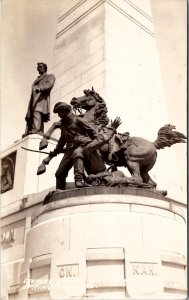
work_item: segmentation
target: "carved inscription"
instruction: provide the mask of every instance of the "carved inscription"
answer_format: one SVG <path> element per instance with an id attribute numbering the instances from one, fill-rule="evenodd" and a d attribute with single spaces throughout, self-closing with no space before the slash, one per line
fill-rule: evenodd
<path id="1" fill-rule="evenodd" d="M 59 277 L 62 278 L 67 278 L 78 277 L 79 275 L 79 265 L 77 264 L 70 264 L 68 265 L 63 265 L 58 267 L 59 269 Z"/>
<path id="2" fill-rule="evenodd" d="M 156 276 L 158 275 L 157 268 L 157 263 L 148 263 L 134 262 L 136 263 L 131 263 L 132 269 L 132 274 L 138 276 L 136 275 Z"/>
<path id="3" fill-rule="evenodd" d="M 15 232 L 13 228 L 12 230 L 11 230 L 1 233 L 1 243 L 3 244 L 13 242 L 15 241 Z"/>

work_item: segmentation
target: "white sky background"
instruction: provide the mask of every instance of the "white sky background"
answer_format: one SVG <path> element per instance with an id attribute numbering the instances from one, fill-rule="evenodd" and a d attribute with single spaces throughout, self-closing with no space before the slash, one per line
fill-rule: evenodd
<path id="1" fill-rule="evenodd" d="M 1 151 L 6 148 L 21 137 L 25 130 L 25 116 L 30 95 L 31 85 L 38 74 L 36 70 L 36 62 L 41 61 L 47 62 L 48 68 L 48 72 L 50 72 L 53 64 L 53 52 L 58 14 L 59 6 L 63 0 L 1 0 L 2 12 L 2 37 L 1 60 L 1 145 Z M 176 125 L 178 130 L 186 134 L 186 65 L 187 61 L 186 44 L 186 21 L 187 19 L 186 0 L 151 0 L 160 60 L 163 83 L 170 123 Z M 178 160 L 180 175 L 184 186 L 186 182 L 186 147 L 179 145 L 174 146 Z M 132 127 L 130 131 L 132 135 Z"/>

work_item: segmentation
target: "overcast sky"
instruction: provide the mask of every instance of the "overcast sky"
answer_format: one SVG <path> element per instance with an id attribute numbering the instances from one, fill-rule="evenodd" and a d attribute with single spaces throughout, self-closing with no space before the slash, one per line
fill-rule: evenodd
<path id="1" fill-rule="evenodd" d="M 36 62 L 43 61 L 47 63 L 49 73 L 53 65 L 53 53 L 58 13 L 59 7 L 63 0 L 2 0 L 2 47 L 1 51 L 2 71 L 1 85 L 2 89 L 1 98 L 1 150 L 7 147 L 16 140 L 20 139 L 25 129 L 25 115 L 30 95 L 31 85 L 34 80 L 37 76 L 36 66 Z M 163 83 L 170 122 L 176 125 L 179 131 L 186 133 L 186 12 L 186 0 L 151 0 L 159 53 Z M 186 168 L 186 159 L 179 161 L 181 174 Z M 175 145 L 177 157 L 186 155 L 186 153 L 180 153 L 180 148 Z"/>

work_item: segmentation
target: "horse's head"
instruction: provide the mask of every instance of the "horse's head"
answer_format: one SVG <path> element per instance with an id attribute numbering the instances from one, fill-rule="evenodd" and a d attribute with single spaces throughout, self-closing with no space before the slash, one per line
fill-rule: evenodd
<path id="1" fill-rule="evenodd" d="M 85 96 L 77 97 L 72 98 L 71 102 L 70 103 L 73 107 L 75 109 L 83 109 L 88 111 L 89 110 L 96 105 L 96 100 L 93 95 L 83 95 Z"/>
<path id="2" fill-rule="evenodd" d="M 93 114 L 94 116 L 94 121 L 96 124 L 100 124 L 105 126 L 108 124 L 109 120 L 107 116 L 107 109 L 106 104 L 103 98 L 97 93 L 96 93 L 94 89 L 93 88 L 90 90 L 84 90 L 84 96 L 71 98 L 73 99 L 71 101 L 70 103 L 72 106 L 74 110 L 79 110 L 79 112 L 81 112 L 80 110 L 83 109 L 89 112 L 92 108 L 94 112 Z"/>

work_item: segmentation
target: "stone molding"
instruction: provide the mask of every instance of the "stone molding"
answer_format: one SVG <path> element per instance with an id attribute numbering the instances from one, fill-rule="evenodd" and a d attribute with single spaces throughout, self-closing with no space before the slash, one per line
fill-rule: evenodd
<path id="1" fill-rule="evenodd" d="M 118 5 L 118 2 L 115 3 L 114 1 L 110 0 L 101 0 L 96 3 L 92 2 L 92 7 L 91 5 L 88 1 L 84 0 L 82 0 L 69 9 L 66 13 L 59 17 L 58 22 L 59 24 L 63 21 L 68 17 L 69 17 L 69 22 L 66 21 L 65 27 L 63 24 L 63 28 L 59 30 L 56 36 L 56 39 L 60 37 L 71 28 L 80 21 L 85 18 L 90 13 L 101 5 L 105 3 L 106 3 L 112 7 L 118 12 L 123 15 L 132 22 L 143 30 L 154 38 L 155 38 L 155 35 L 153 31 L 153 27 L 151 30 L 151 24 L 153 24 L 152 18 L 140 8 L 129 1 L 125 1 L 122 3 Z M 78 14 L 77 9 L 82 5 L 86 5 L 85 9 L 83 9 L 81 14 Z M 146 21 L 149 22 L 148 27 L 142 23 L 146 23 Z M 145 19 L 141 22 L 136 19 L 142 19 L 140 18 Z M 140 16 L 138 17 L 139 18 L 132 16 L 136 14 Z M 129 13 L 126 12 L 129 10 Z M 73 16 L 71 16 L 72 14 L 73 12 Z M 75 15 L 77 15 L 76 19 Z"/>
<path id="2" fill-rule="evenodd" d="M 143 10 L 140 7 L 128 0 L 124 0 L 127 4 L 136 10 L 145 17 L 152 22 L 153 22 L 152 18 Z M 65 13 L 63 15 L 59 17 L 58 22 L 58 23 L 60 22 L 70 14 L 73 12 L 80 6 L 85 2 L 88 0 L 82 0 L 76 4 L 72 7 Z"/>
<path id="3" fill-rule="evenodd" d="M 107 0 L 105 1 L 120 13 L 126 17 L 128 19 L 134 23 L 143 30 L 154 38 L 155 38 L 155 34 L 140 22 L 133 17 L 120 7 L 117 4 L 110 0 Z M 149 19 L 151 23 L 152 21 L 152 19 L 148 18 L 148 21 Z M 141 13 L 141 11 L 139 10 L 137 11 Z M 142 14 L 142 15 L 146 17 L 146 15 Z"/>
<path id="4" fill-rule="evenodd" d="M 42 216 L 43 221 L 47 219 L 44 215 L 49 212 L 53 210 L 53 218 L 61 214 L 56 210 L 63 209 L 65 214 L 79 213 L 80 211 L 85 212 L 97 211 L 101 210 L 103 205 L 109 205 L 109 209 L 112 209 L 112 205 L 117 205 L 118 212 L 123 209 L 132 212 L 146 213 L 155 214 L 173 219 L 181 222 L 185 222 L 185 215 L 183 207 L 182 205 L 182 209 L 180 203 L 176 201 L 163 196 L 156 191 L 150 190 L 141 189 L 133 188 L 105 187 L 90 187 L 88 188 L 76 189 L 65 191 L 58 191 L 53 194 L 49 199 L 49 203 L 41 207 L 33 213 L 31 218 L 33 226 L 39 223 L 40 216 Z M 109 198 L 105 197 L 102 197 L 109 194 Z M 98 207 L 99 203 L 102 207 Z"/>
<path id="5" fill-rule="evenodd" d="M 138 6 L 136 4 L 132 3 L 132 1 L 127 0 L 123 0 L 126 2 L 132 7 L 143 15 L 152 22 L 153 22 L 152 18 L 143 10 Z"/>
<path id="6" fill-rule="evenodd" d="M 59 38 L 61 36 L 76 24 L 83 19 L 87 17 L 86 16 L 102 4 L 107 0 L 101 0 L 94 5 L 90 7 L 75 19 L 75 18 L 67 25 L 61 30 L 57 33 L 56 38 Z M 85 0 L 83 1 L 77 5 L 72 9 L 71 8 L 70 13 L 66 14 L 59 18 L 59 22 L 63 21 L 67 16 L 75 10 L 82 4 L 87 1 Z"/>

